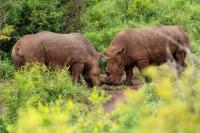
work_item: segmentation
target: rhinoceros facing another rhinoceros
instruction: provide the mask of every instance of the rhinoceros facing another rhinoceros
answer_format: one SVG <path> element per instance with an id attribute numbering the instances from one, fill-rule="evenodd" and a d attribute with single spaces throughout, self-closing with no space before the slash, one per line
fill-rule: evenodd
<path id="1" fill-rule="evenodd" d="M 142 70 L 151 64 L 160 65 L 166 62 L 169 57 L 169 53 L 175 60 L 177 70 L 179 74 L 184 70 L 182 69 L 186 66 L 185 62 L 186 52 L 187 47 L 190 51 L 190 42 L 188 36 L 180 27 L 176 26 L 170 26 L 156 25 L 146 28 L 142 28 L 128 29 L 117 34 L 112 41 L 107 50 L 104 54 L 108 57 L 107 64 L 107 76 L 102 82 L 109 84 L 118 84 L 122 83 L 121 77 L 122 77 L 124 70 L 126 74 L 126 78 L 125 83 L 128 85 L 132 84 L 133 73 L 132 69 L 135 65 L 140 71 Z"/>
<path id="2" fill-rule="evenodd" d="M 125 84 L 130 85 L 132 80 L 133 74 L 132 68 L 135 66 L 141 70 L 145 68 L 151 64 L 158 65 L 165 63 L 167 60 L 170 53 L 175 60 L 177 65 L 176 67 L 179 73 L 181 73 L 186 65 L 185 62 L 186 53 L 185 48 L 191 49 L 190 46 L 190 42 L 187 34 L 179 27 L 175 26 L 170 26 L 156 25 L 151 27 L 143 28 L 127 29 L 117 34 L 112 41 L 109 47 L 103 56 L 108 58 L 107 63 L 107 77 L 101 82 L 107 84 L 118 84 L 123 83 L 121 79 L 124 71 L 126 72 L 126 77 Z M 100 81 L 99 61 L 102 54 L 98 53 L 91 44 L 85 37 L 78 33 L 65 34 L 61 34 L 50 32 L 40 32 L 35 34 L 26 35 L 19 40 L 14 46 L 12 52 L 12 56 L 13 62 L 16 68 L 20 68 L 22 66 L 27 62 L 32 61 L 36 61 L 51 67 L 63 66 L 65 65 L 70 66 L 70 72 L 72 76 L 73 81 L 77 82 L 79 77 L 82 72 L 85 80 L 89 86 L 98 85 Z"/>
<path id="3" fill-rule="evenodd" d="M 23 36 L 14 46 L 12 52 L 12 56 L 13 62 L 16 68 L 20 68 L 21 66 L 25 65 L 26 62 L 32 61 L 36 61 L 40 63 L 44 64 L 53 68 L 66 65 L 71 67 L 69 69 L 72 76 L 73 82 L 77 82 L 80 75 L 82 73 L 84 78 L 86 82 L 89 86 L 98 85 L 100 80 L 99 79 L 99 73 L 100 75 L 99 67 L 99 63 L 100 55 L 91 44 L 88 39 L 85 38 L 85 37 L 78 33 L 65 34 L 61 34 L 50 32 L 40 32 L 36 34 L 31 34 Z"/>

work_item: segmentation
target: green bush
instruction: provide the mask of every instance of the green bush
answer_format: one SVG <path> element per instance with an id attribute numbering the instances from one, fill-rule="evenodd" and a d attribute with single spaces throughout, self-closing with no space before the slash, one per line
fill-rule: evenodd
<path id="1" fill-rule="evenodd" d="M 99 108 L 96 103 L 96 107 L 91 110 L 88 110 L 88 107 L 81 104 L 75 104 L 71 101 L 67 101 L 65 105 L 63 102 L 57 101 L 55 105 L 49 106 L 39 106 L 38 109 L 33 108 L 29 108 L 21 110 L 20 110 L 19 114 L 19 118 L 16 125 L 10 125 L 8 128 L 9 132 L 14 133 L 23 133 L 27 132 L 32 133 L 40 133 L 44 132 L 53 133 L 63 133 L 70 132 L 68 133 L 77 132 L 87 133 L 94 132 L 108 132 L 110 129 L 110 120 L 106 121 L 105 117 L 103 116 L 103 112 L 101 108 Z M 95 94 L 96 92 L 94 91 L 95 99 L 101 98 Z M 30 119 L 27 122 L 26 119 Z"/>
<path id="2" fill-rule="evenodd" d="M 62 12 L 59 10 L 58 10 L 56 6 L 60 3 L 59 2 L 58 0 L 52 0 L 47 3 L 45 0 L 22 0 L 18 1 L 14 1 L 8 5 L 7 9 L 8 11 L 8 15 L 6 19 L 6 23 L 10 24 L 8 25 L 13 25 L 16 30 L 15 31 L 15 36 L 21 36 L 28 33 L 33 33 L 45 30 L 55 31 L 56 32 L 61 31 L 61 20 Z"/>
<path id="3" fill-rule="evenodd" d="M 8 133 L 6 129 L 6 127 L 2 119 L 0 119 L 0 132 L 3 133 Z"/>
<path id="4" fill-rule="evenodd" d="M 4 94 L 3 95 L 3 101 L 4 103 L 7 120 L 10 122 L 14 122 L 16 118 L 17 112 L 18 109 L 22 107 L 32 106 L 36 107 L 39 103 L 46 104 L 53 102 L 60 98 L 67 99 L 71 99 L 76 102 L 84 103 L 88 103 L 88 99 L 87 98 L 90 92 L 86 86 L 82 85 L 82 86 L 73 84 L 69 75 L 67 69 L 65 69 L 53 71 L 48 70 L 45 66 L 40 67 L 36 65 L 36 66 L 30 69 L 28 66 L 23 69 L 20 71 L 15 72 L 14 79 L 13 79 L 11 84 L 1 89 L 5 90 Z"/>
<path id="5" fill-rule="evenodd" d="M 81 17 L 83 10 L 84 12 L 84 7 L 87 2 L 86 3 L 82 1 L 78 1 L 70 0 L 69 1 L 61 2 L 61 3 L 60 7 L 61 5 L 62 15 L 62 29 L 63 27 L 62 31 L 66 32 L 64 33 L 76 32 L 80 32 L 82 30 L 83 26 L 83 24 L 80 18 L 80 15 Z"/>
<path id="6" fill-rule="evenodd" d="M 7 79 L 11 79 L 12 78 L 14 73 L 14 69 L 13 65 L 10 64 L 12 63 L 5 61 L 0 61 L 0 81 L 3 80 Z"/>
<path id="7" fill-rule="evenodd" d="M 159 68 L 152 67 L 146 70 L 144 74 L 150 75 L 153 79 L 153 83 L 145 84 L 137 91 L 132 90 L 128 87 L 123 90 L 126 97 L 126 104 L 118 102 L 117 107 L 112 113 L 104 113 L 101 105 L 104 98 L 97 91 L 93 91 L 89 98 L 94 105 L 91 109 L 87 105 L 74 103 L 69 100 L 66 105 L 64 101 L 58 100 L 56 103 L 49 106 L 41 105 L 37 108 L 31 107 L 19 110 L 19 117 L 15 125 L 9 125 L 8 128 L 9 132 L 23 133 L 30 132 L 38 133 L 45 132 L 52 132 L 57 133 L 64 132 L 101 133 L 119 133 L 130 132 L 147 133 L 145 132 L 154 133 L 156 132 L 169 133 L 185 132 L 190 133 L 198 132 L 200 129 L 199 122 L 200 104 L 199 105 L 200 86 L 199 81 L 200 77 L 200 71 L 195 67 L 189 66 L 179 80 L 176 75 L 171 73 L 171 68 Z"/>
<path id="8" fill-rule="evenodd" d="M 13 26 L 5 24 L 3 27 L 3 28 L 0 29 L 0 41 L 1 41 L 4 40 L 2 41 L 9 40 L 11 35 L 14 31 Z"/>
<path id="9" fill-rule="evenodd" d="M 0 51 L 0 81 L 3 80 L 7 79 L 11 79 L 13 76 L 14 72 L 14 68 L 11 61 L 10 56 L 10 55 L 4 52 Z"/>

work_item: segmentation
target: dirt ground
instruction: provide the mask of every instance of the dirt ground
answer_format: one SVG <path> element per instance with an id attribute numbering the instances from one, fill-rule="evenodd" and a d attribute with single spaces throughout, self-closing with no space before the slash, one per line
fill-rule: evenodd
<path id="1" fill-rule="evenodd" d="M 112 111 L 116 106 L 116 102 L 119 101 L 123 103 L 126 103 L 126 99 L 124 93 L 124 88 L 127 87 L 127 86 L 121 86 L 123 87 L 115 86 L 103 85 L 102 87 L 105 91 L 107 95 L 111 96 L 111 99 L 103 105 L 104 109 L 105 112 L 107 113 Z M 142 82 L 142 81 L 138 79 L 134 79 L 132 82 L 133 84 L 132 86 L 128 86 L 130 88 L 134 90 L 137 90 L 140 84 L 141 86 Z M 105 74 L 101 74 L 101 79 L 105 78 L 106 75 Z M 124 80 L 126 78 L 125 75 L 123 75 L 122 80 Z M 122 89 L 119 89 L 120 88 Z"/>
<path id="2" fill-rule="evenodd" d="M 116 106 L 116 102 L 119 101 L 123 103 L 126 103 L 126 99 L 124 93 L 124 89 L 116 89 L 116 87 L 114 86 L 107 86 L 105 87 L 107 88 L 103 87 L 105 90 L 106 94 L 111 96 L 111 99 L 108 101 L 103 105 L 104 109 L 105 112 L 107 113 L 112 111 Z M 140 85 L 141 85 L 140 81 L 138 80 L 137 79 L 138 84 L 135 84 L 131 86 L 127 86 L 130 88 L 134 90 L 137 90 L 139 86 Z M 134 94 L 134 91 L 133 92 Z"/>
<path id="3" fill-rule="evenodd" d="M 123 87 L 122 89 L 117 89 L 117 86 L 111 86 L 105 85 L 107 86 L 103 86 L 103 89 L 107 92 L 105 93 L 111 96 L 111 99 L 107 102 L 105 103 L 103 107 L 104 107 L 104 111 L 106 112 L 110 112 L 115 108 L 117 100 L 118 101 L 119 101 L 123 103 L 127 102 L 126 101 L 125 94 L 124 96 L 124 91 Z M 133 85 L 131 86 L 127 86 L 130 88 L 134 90 L 137 90 L 138 89 L 140 85 L 144 84 L 144 81 L 143 81 L 139 72 L 137 68 L 133 68 L 134 78 L 133 76 L 134 80 L 132 80 Z M 157 67 L 168 67 L 170 66 L 166 64 L 164 64 L 162 65 Z M 101 79 L 105 78 L 106 75 L 101 74 Z M 124 73 L 122 79 L 124 80 L 126 78 Z M 125 85 L 124 88 L 126 87 Z M 134 91 L 133 92 L 134 94 Z"/>

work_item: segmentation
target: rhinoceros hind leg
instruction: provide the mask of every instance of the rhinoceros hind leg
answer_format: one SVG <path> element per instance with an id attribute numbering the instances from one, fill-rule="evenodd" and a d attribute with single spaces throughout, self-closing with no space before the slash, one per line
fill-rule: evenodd
<path id="1" fill-rule="evenodd" d="M 126 69 L 125 67 L 126 77 L 125 84 L 128 85 L 132 85 L 132 81 L 133 73 L 132 67 L 127 67 Z"/>
<path id="2" fill-rule="evenodd" d="M 149 60 L 147 57 L 146 59 L 142 59 L 137 61 L 136 64 L 140 72 L 143 76 L 144 77 L 146 82 L 150 82 L 151 80 L 152 79 L 148 76 L 143 75 L 142 72 L 143 69 L 149 66 Z"/>
<path id="3" fill-rule="evenodd" d="M 82 73 L 84 67 L 84 63 L 77 63 L 73 64 L 70 68 L 70 70 L 73 82 L 76 83 L 78 83 L 79 78 L 81 73 Z"/>

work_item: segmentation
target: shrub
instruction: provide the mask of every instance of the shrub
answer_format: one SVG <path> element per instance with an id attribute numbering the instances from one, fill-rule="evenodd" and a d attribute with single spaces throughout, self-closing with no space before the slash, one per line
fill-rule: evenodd
<path id="1" fill-rule="evenodd" d="M 11 79 L 13 76 L 14 72 L 14 68 L 12 64 L 9 55 L 10 57 L 10 55 L 4 52 L 0 51 L 0 80 L 9 79 Z"/>
<path id="2" fill-rule="evenodd" d="M 68 133 L 77 132 L 105 132 L 109 131 L 109 121 L 105 121 L 103 114 L 103 112 L 100 108 L 96 108 L 92 109 L 93 112 L 89 111 L 87 106 L 85 106 L 81 104 L 75 104 L 71 101 L 67 101 L 67 103 L 63 105 L 63 101 L 58 100 L 55 105 L 49 106 L 44 106 L 40 105 L 37 109 L 33 108 L 29 108 L 21 110 L 19 113 L 19 119 L 17 120 L 17 124 L 13 126 L 9 126 L 9 132 L 14 133 L 25 133 L 27 132 L 32 133 L 32 132 L 36 133 L 45 132 L 61 133 L 70 132 Z M 96 97 L 98 102 L 99 101 L 98 97 L 101 99 L 99 96 L 95 95 L 95 99 Z M 26 122 L 27 118 L 28 119 L 30 120 Z"/>
<path id="3" fill-rule="evenodd" d="M 59 3 L 57 0 L 52 0 L 47 3 L 46 1 L 42 0 L 43 1 L 36 0 L 32 1 L 32 0 L 25 1 L 27 0 L 23 0 L 21 1 L 15 1 L 9 4 L 8 8 L 7 6 L 8 14 L 8 15 L 6 19 L 6 23 L 13 25 L 16 30 L 15 31 L 15 36 L 21 36 L 28 33 L 33 33 L 45 30 L 55 31 L 59 31 L 61 30 L 61 26 L 60 21 L 61 23 L 61 18 L 60 18 L 62 14 L 56 7 Z"/>
<path id="4" fill-rule="evenodd" d="M 80 18 L 81 15 L 84 10 L 85 3 L 89 3 L 87 2 L 85 2 L 77 0 L 68 0 L 70 1 L 61 2 L 61 6 L 60 4 L 62 11 L 62 29 L 63 27 L 62 31 L 66 32 L 64 33 L 76 32 L 80 32 L 82 29 L 83 28 L 83 24 Z"/>
<path id="5" fill-rule="evenodd" d="M 156 79 L 155 82 L 154 89 L 156 93 L 156 95 L 160 97 L 161 98 L 161 102 L 155 106 L 154 107 L 154 112 L 151 113 L 150 116 L 148 114 L 144 115 L 143 116 L 141 120 L 141 125 L 136 128 L 138 132 L 157 132 L 155 131 L 164 132 L 197 132 L 200 128 L 198 124 L 199 118 L 199 102 L 198 104 L 200 91 L 199 90 L 200 86 L 199 85 L 199 78 L 200 74 L 198 68 L 193 66 L 187 68 L 181 77 L 181 79 L 178 79 L 175 75 L 170 73 L 169 70 L 162 70 L 162 72 L 154 68 L 148 70 L 148 74 L 152 75 L 152 73 L 155 73 L 152 78 Z M 148 103 L 147 106 L 141 107 L 144 108 L 148 107 Z M 155 126 L 158 128 L 153 128 L 153 126 Z"/>
<path id="6" fill-rule="evenodd" d="M 3 120 L 0 118 L 0 132 L 3 133 L 8 133 L 6 129 L 6 127 Z"/>
<path id="7" fill-rule="evenodd" d="M 5 24 L 1 30 L 0 28 L 0 41 L 1 41 L 4 40 L 2 41 L 9 40 L 11 35 L 14 31 L 13 26 Z"/>
<path id="8" fill-rule="evenodd" d="M 0 80 L 9 79 L 11 79 L 12 78 L 14 73 L 14 68 L 12 64 L 11 66 L 11 63 L 7 61 L 0 61 Z"/>
<path id="9" fill-rule="evenodd" d="M 67 104 L 62 104 L 66 102 L 62 102 L 57 101 L 56 104 L 48 106 L 41 105 L 37 108 L 31 107 L 20 110 L 18 119 L 16 125 L 10 125 L 8 129 L 11 132 L 18 132 L 22 133 L 29 132 L 33 132 L 37 133 L 46 131 L 47 132 L 81 132 L 85 133 L 96 132 L 137 132 L 142 133 L 148 132 L 152 133 L 157 132 L 167 133 L 180 132 L 185 132 L 189 133 L 198 132 L 200 128 L 199 124 L 200 116 L 199 118 L 200 104 L 199 105 L 200 86 L 199 81 L 200 77 L 200 73 L 198 69 L 194 67 L 188 67 L 179 80 L 174 73 L 170 73 L 173 71 L 168 68 L 159 68 L 151 67 L 144 72 L 153 78 L 153 82 L 142 86 L 137 92 L 127 87 L 123 90 L 126 96 L 126 104 L 118 102 L 117 107 L 112 113 L 104 113 L 101 106 L 103 97 L 96 92 L 98 91 L 93 91 L 89 98 L 94 106 L 91 108 L 83 104 L 75 104 L 71 101 L 68 101 Z"/>
<path id="10" fill-rule="evenodd" d="M 83 86 L 73 84 L 69 75 L 67 69 L 58 70 L 54 71 L 50 71 L 44 66 L 40 67 L 36 65 L 32 68 L 26 67 L 20 71 L 15 72 L 14 78 L 9 86 L 6 86 L 6 87 L 2 89 L 5 90 L 3 98 L 5 109 L 6 115 L 8 122 L 14 122 L 16 118 L 17 114 L 17 110 L 22 107 L 26 107 L 31 106 L 37 107 L 38 103 L 47 104 L 57 100 L 58 98 L 71 99 L 74 101 L 82 103 L 88 103 L 88 99 L 87 98 L 89 94 L 89 91 L 87 87 L 83 85 Z"/>

